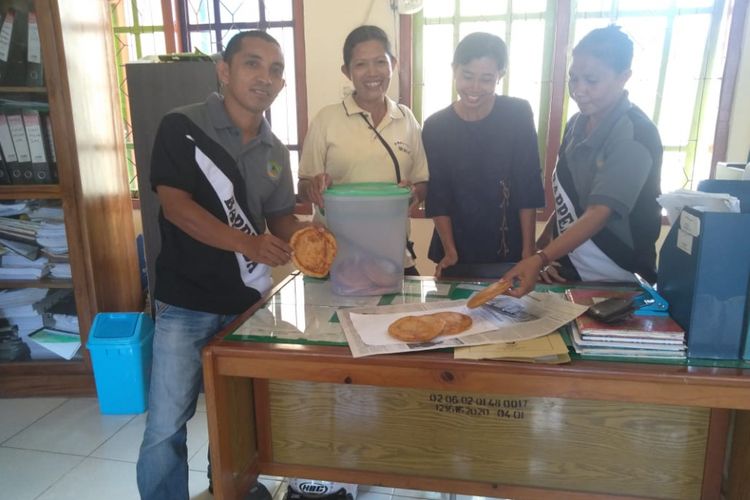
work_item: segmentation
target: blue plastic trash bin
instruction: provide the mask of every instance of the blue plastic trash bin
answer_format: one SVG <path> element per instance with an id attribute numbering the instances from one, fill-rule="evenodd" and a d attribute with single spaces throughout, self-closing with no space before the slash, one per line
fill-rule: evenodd
<path id="1" fill-rule="evenodd" d="M 148 392 L 150 379 L 154 325 L 153 320 L 143 313 L 100 313 L 96 315 L 86 346 L 91 354 L 97 393 L 101 414 L 134 414 L 144 412 L 148 406 Z"/>

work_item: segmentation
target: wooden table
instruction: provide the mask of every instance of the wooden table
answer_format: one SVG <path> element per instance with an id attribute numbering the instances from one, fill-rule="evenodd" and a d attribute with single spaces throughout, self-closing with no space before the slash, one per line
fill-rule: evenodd
<path id="1" fill-rule="evenodd" d="M 245 342 L 227 340 L 236 326 L 248 323 L 253 312 L 276 307 L 265 303 L 252 309 L 204 349 L 203 360 L 215 498 L 239 499 L 258 474 L 311 478 L 498 497 L 587 499 L 602 498 L 719 498 L 722 486 L 729 500 L 750 498 L 747 475 L 750 463 L 750 370 L 739 369 L 576 360 L 566 365 L 537 365 L 508 362 L 455 360 L 451 353 L 434 351 L 353 359 L 347 347 L 263 341 Z M 275 291 L 271 303 L 286 291 L 288 297 L 304 298 L 300 277 L 284 281 Z M 726 456 L 730 457 L 728 479 L 721 485 Z"/>

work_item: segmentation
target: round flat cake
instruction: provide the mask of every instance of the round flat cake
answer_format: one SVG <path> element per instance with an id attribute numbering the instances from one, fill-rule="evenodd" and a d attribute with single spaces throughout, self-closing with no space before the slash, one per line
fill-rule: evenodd
<path id="1" fill-rule="evenodd" d="M 392 337 L 405 342 L 426 342 L 436 337 L 441 334 L 445 326 L 445 321 L 432 315 L 424 315 L 422 316 L 407 316 L 400 318 L 389 325 L 388 332 Z"/>
<path id="2" fill-rule="evenodd" d="M 337 252 L 337 245 L 333 234 L 323 227 L 317 226 L 308 226 L 295 232 L 290 239 L 290 244 L 293 248 L 292 259 L 294 263 L 301 272 L 308 276 L 322 278 L 328 275 L 329 271 Z"/>
<path id="3" fill-rule="evenodd" d="M 440 334 L 443 335 L 454 335 L 465 331 L 472 327 L 473 321 L 471 317 L 465 314 L 459 313 L 457 312 L 445 311 L 443 312 L 434 313 L 429 316 L 437 317 L 445 322 L 445 326 L 443 330 Z"/>

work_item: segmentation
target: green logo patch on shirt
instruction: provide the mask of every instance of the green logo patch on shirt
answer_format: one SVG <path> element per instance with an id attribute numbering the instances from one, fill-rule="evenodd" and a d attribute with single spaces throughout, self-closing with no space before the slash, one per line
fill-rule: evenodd
<path id="1" fill-rule="evenodd" d="M 268 163 L 267 168 L 267 173 L 270 178 L 277 179 L 281 175 L 282 169 L 282 165 L 277 162 L 272 160 Z"/>

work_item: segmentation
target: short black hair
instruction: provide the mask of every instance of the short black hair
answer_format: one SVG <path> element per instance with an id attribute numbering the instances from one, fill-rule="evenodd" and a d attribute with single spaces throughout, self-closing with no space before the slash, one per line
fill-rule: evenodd
<path id="1" fill-rule="evenodd" d="M 612 24 L 606 27 L 595 29 L 583 37 L 573 50 L 573 55 L 586 54 L 597 58 L 618 73 L 621 73 L 631 68 L 633 53 L 633 43 L 629 36 L 623 32 L 619 26 Z"/>
<path id="2" fill-rule="evenodd" d="M 351 62 L 353 50 L 357 44 L 373 40 L 379 41 L 383 44 L 385 51 L 392 60 L 395 59 L 392 50 L 390 42 L 387 35 L 384 30 L 376 26 L 370 25 L 362 25 L 351 31 L 344 41 L 343 52 L 344 65 L 348 68 Z"/>
<path id="3" fill-rule="evenodd" d="M 275 38 L 264 31 L 258 30 L 250 30 L 248 31 L 242 31 L 234 35 L 230 40 L 222 54 L 222 58 L 224 62 L 229 63 L 231 59 L 240 49 L 242 44 L 242 40 L 246 38 L 258 38 L 281 48 L 280 44 Z"/>
<path id="4" fill-rule="evenodd" d="M 498 36 L 493 34 L 482 32 L 476 32 L 466 36 L 460 41 L 455 50 L 452 64 L 454 68 L 459 65 L 465 65 L 476 59 L 484 57 L 488 57 L 496 62 L 499 71 L 504 71 L 507 66 L 508 58 L 507 47 L 504 41 Z"/>

